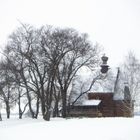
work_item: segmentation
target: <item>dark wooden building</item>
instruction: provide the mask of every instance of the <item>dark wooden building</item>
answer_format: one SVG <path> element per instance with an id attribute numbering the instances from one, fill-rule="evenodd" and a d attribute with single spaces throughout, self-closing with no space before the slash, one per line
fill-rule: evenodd
<path id="1" fill-rule="evenodd" d="M 132 117 L 134 113 L 133 114 L 134 110 L 133 102 L 129 99 L 127 98 L 126 100 L 125 98 L 120 100 L 116 100 L 113 98 L 114 94 L 114 93 L 110 92 L 112 93 L 88 93 L 88 100 L 84 103 L 82 105 L 78 105 L 70 107 L 69 112 L 69 116 L 74 117 L 83 117 L 81 116 L 90 117 Z"/>

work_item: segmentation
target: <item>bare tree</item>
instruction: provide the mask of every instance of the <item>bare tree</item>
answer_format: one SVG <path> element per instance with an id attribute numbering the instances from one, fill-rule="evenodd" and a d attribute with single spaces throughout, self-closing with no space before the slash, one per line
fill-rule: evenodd
<path id="1" fill-rule="evenodd" d="M 133 112 L 133 105 L 137 105 L 139 104 L 139 100 L 140 94 L 139 95 L 140 89 L 140 63 L 138 59 L 136 57 L 134 53 L 130 51 L 126 57 L 126 58 L 123 64 L 121 65 L 117 75 L 116 81 L 116 85 L 114 89 L 115 89 L 115 99 L 122 99 L 124 100 L 124 104 L 127 109 L 132 112 Z M 127 103 L 128 102 L 130 103 Z"/>
<path id="2" fill-rule="evenodd" d="M 87 35 L 83 34 L 81 35 L 74 31 L 74 32 L 70 30 L 66 30 L 64 36 L 69 31 L 69 37 L 70 39 L 69 44 L 68 44 L 71 49 L 63 58 L 60 64 L 60 67 L 59 67 L 57 76 L 59 85 L 60 85 L 60 88 L 62 100 L 62 116 L 65 117 L 66 117 L 66 113 L 68 104 L 67 103 L 68 97 L 69 95 L 68 90 L 70 87 L 74 78 L 76 77 L 77 73 L 81 68 L 86 67 L 92 68 L 98 65 L 99 60 L 98 57 L 99 51 L 99 47 L 97 46 L 92 47 L 92 46 L 88 40 L 87 37 Z M 63 42 L 63 37 L 62 40 Z"/>
<path id="3" fill-rule="evenodd" d="M 127 84 L 129 88 L 132 100 L 135 100 L 136 102 L 139 100 L 137 100 L 140 95 L 139 93 L 140 89 L 140 63 L 139 61 L 134 54 L 135 53 L 129 52 L 127 57 L 126 58 L 126 59 L 122 67 L 121 72 L 122 73 L 121 76 L 124 82 L 127 83 Z"/>
<path id="4" fill-rule="evenodd" d="M 42 99 L 46 99 L 48 108 L 47 110 L 52 110 L 51 107 L 52 100 L 57 102 L 56 105 L 58 105 L 58 101 L 60 101 L 60 99 L 56 100 L 57 99 L 53 100 L 53 97 L 58 98 L 60 98 L 60 94 L 61 94 L 62 107 L 62 116 L 66 118 L 67 104 L 67 100 L 69 95 L 67 90 L 71 87 L 70 86 L 78 71 L 83 67 L 96 68 L 94 67 L 98 65 L 99 59 L 98 55 L 99 53 L 99 47 L 97 46 L 92 47 L 91 43 L 88 40 L 87 35 L 83 34 L 80 34 L 76 31 L 72 29 L 57 29 L 51 30 L 51 32 L 47 29 L 42 37 L 41 45 L 42 49 L 42 56 L 43 54 L 45 59 L 44 63 L 46 64 L 47 72 L 47 81 L 45 97 L 45 98 Z M 59 89 L 56 97 L 56 88 Z M 60 93 L 59 92 L 60 89 Z"/>
<path id="5" fill-rule="evenodd" d="M 2 99 L 5 104 L 7 116 L 7 118 L 10 118 L 10 109 L 15 103 L 16 94 L 14 94 L 14 91 L 15 87 L 14 89 L 15 82 L 14 82 L 12 73 L 10 72 L 6 61 L 2 61 L 0 64 L 0 74 L 1 78 L 0 83 L 0 87 L 1 99 L 1 101 Z"/>
<path id="6" fill-rule="evenodd" d="M 32 118 L 36 118 L 39 111 L 39 102 L 41 106 L 42 113 L 44 120 L 50 120 L 51 115 L 53 110 L 56 117 L 59 113 L 59 108 L 60 103 L 62 106 L 62 116 L 66 118 L 66 114 L 68 102 L 67 101 L 69 97 L 69 91 L 71 87 L 73 81 L 77 75 L 78 72 L 81 68 L 86 67 L 93 69 L 99 65 L 99 54 L 100 50 L 98 45 L 93 46 L 88 40 L 88 36 L 85 34 L 79 34 L 76 30 L 72 29 L 62 29 L 54 28 L 47 26 L 42 27 L 38 29 L 36 29 L 29 25 L 23 25 L 19 28 L 10 36 L 8 44 L 4 52 L 9 62 L 9 68 L 13 74 L 14 78 L 17 83 L 16 89 L 18 97 L 19 111 L 21 115 L 22 115 L 27 105 L 28 105 L 32 116 Z M 23 89 L 28 99 L 28 103 L 22 111 L 20 105 L 22 94 L 20 93 L 20 89 Z M 35 106 L 36 111 L 33 110 L 33 104 L 32 100 L 36 100 L 36 108 Z"/>
<path id="7" fill-rule="evenodd" d="M 11 71 L 15 74 L 16 80 L 18 85 L 23 87 L 26 91 L 26 97 L 27 95 L 29 109 L 31 113 L 32 118 L 35 118 L 35 112 L 33 111 L 32 104 L 32 97 L 31 93 L 33 88 L 30 87 L 32 87 L 30 83 L 30 79 L 29 66 L 30 65 L 26 57 L 24 56 L 28 55 L 27 56 L 29 55 L 31 46 L 34 45 L 35 41 L 34 38 L 35 34 L 33 29 L 31 26 L 27 25 L 23 25 L 22 27 L 17 29 L 10 37 L 8 44 L 6 47 L 4 52 L 9 61 Z"/>

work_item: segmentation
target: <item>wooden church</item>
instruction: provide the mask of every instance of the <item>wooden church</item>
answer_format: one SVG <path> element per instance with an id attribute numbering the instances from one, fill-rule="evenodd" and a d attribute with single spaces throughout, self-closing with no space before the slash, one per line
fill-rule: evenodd
<path id="1" fill-rule="evenodd" d="M 134 108 L 133 101 L 130 101 L 132 100 L 127 98 L 129 97 L 124 97 L 124 99 L 122 100 L 115 100 L 113 96 L 114 96 L 114 93 L 110 92 L 112 93 L 88 93 L 88 100 L 84 101 L 82 105 L 76 105 L 71 107 L 69 112 L 69 116 L 74 117 L 133 117 L 134 113 Z"/>
<path id="2" fill-rule="evenodd" d="M 121 99 L 115 97 L 116 95 L 115 89 L 114 92 L 94 92 L 88 93 L 88 100 L 84 101 L 81 105 L 77 105 L 71 106 L 70 107 L 68 111 L 68 116 L 75 117 L 80 117 L 84 116 L 89 117 L 133 117 L 134 113 L 134 101 L 132 101 L 130 92 L 128 86 L 125 86 L 124 89 L 123 98 Z M 108 70 L 108 66 L 107 63 L 108 57 L 104 56 L 102 58 L 103 63 L 101 66 L 101 73 L 105 74 Z M 117 76 L 116 81 L 118 77 L 118 73 Z"/>

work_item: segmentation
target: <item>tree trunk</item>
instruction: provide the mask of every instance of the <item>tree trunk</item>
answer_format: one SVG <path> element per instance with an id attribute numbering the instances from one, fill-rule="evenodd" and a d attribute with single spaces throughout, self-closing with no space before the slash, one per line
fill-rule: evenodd
<path id="1" fill-rule="evenodd" d="M 0 112 L 0 121 L 2 121 L 2 117 Z"/>
<path id="2" fill-rule="evenodd" d="M 19 115 L 19 119 L 22 119 L 22 115 L 21 104 L 21 98 L 20 100 L 21 96 L 20 98 L 21 94 L 20 96 L 20 90 L 19 92 L 18 103 Z"/>
<path id="3" fill-rule="evenodd" d="M 11 118 L 10 117 L 10 106 L 8 101 L 6 101 L 6 107 L 7 119 Z"/>
<path id="4" fill-rule="evenodd" d="M 36 108 L 36 112 L 34 117 L 37 119 L 39 112 L 39 97 L 37 97 Z"/>
<path id="5" fill-rule="evenodd" d="M 41 108 L 42 114 L 44 117 L 45 113 L 45 100 L 42 96 L 41 99 Z"/>
<path id="6" fill-rule="evenodd" d="M 44 113 L 43 118 L 44 120 L 49 121 L 50 121 L 51 113 L 51 111 L 48 107 L 46 113 Z"/>
<path id="7" fill-rule="evenodd" d="M 31 97 L 30 96 L 28 87 L 26 79 L 24 75 L 24 72 L 22 70 L 21 75 L 22 77 L 26 88 L 27 96 L 29 107 L 29 108 L 32 118 L 34 118 L 34 112 L 32 108 L 31 101 Z"/>
<path id="8" fill-rule="evenodd" d="M 67 110 L 67 104 L 66 95 L 66 91 L 62 91 L 62 117 L 65 118 L 67 117 L 67 112 L 66 114 Z"/>
<path id="9" fill-rule="evenodd" d="M 22 118 L 23 113 L 21 112 L 19 112 L 19 119 L 23 119 Z"/>
<path id="10" fill-rule="evenodd" d="M 20 101 L 19 102 L 18 104 L 19 108 L 19 119 L 22 119 L 22 114 L 24 113 L 22 113 Z"/>
<path id="11" fill-rule="evenodd" d="M 31 98 L 28 92 L 27 94 L 28 101 L 29 105 L 29 108 L 32 118 L 35 118 L 33 109 L 32 108 L 31 102 Z"/>
<path id="12" fill-rule="evenodd" d="M 59 117 L 59 113 L 58 104 L 58 100 L 56 100 L 53 112 L 53 117 Z"/>

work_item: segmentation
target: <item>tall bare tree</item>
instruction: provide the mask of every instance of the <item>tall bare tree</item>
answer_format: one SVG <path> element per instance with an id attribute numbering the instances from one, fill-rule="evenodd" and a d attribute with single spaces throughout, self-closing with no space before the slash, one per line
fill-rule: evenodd
<path id="1" fill-rule="evenodd" d="M 28 55 L 27 56 L 29 55 L 31 46 L 35 44 L 35 38 L 34 40 L 35 35 L 34 35 L 35 33 L 33 27 L 32 27 L 28 25 L 23 25 L 23 26 L 19 28 L 14 32 L 11 35 L 7 47 L 6 45 L 5 51 L 4 51 L 7 58 L 8 58 L 11 70 L 15 75 L 16 79 L 18 85 L 23 87 L 26 91 L 26 97 L 27 95 L 29 109 L 31 113 L 32 118 L 36 117 L 35 116 L 35 112 L 33 111 L 32 104 L 32 100 L 31 89 L 33 89 L 30 85 L 29 69 L 29 65 L 30 65 L 26 57 L 24 56 Z"/>
<path id="2" fill-rule="evenodd" d="M 16 95 L 14 92 L 15 88 L 15 81 L 13 79 L 13 74 L 10 72 L 8 67 L 10 66 L 7 65 L 7 61 L 1 61 L 0 66 L 0 78 L 1 76 L 0 85 L 1 101 L 2 99 L 4 103 L 6 108 L 7 118 L 10 118 L 10 108 L 12 107 L 16 100 L 15 101 Z"/>
<path id="3" fill-rule="evenodd" d="M 127 56 L 125 61 L 122 67 L 121 68 L 121 73 L 120 75 L 123 82 L 124 80 L 124 83 L 126 83 L 130 91 L 131 97 L 131 99 L 133 102 L 134 100 L 137 105 L 139 103 L 140 91 L 140 63 L 138 59 L 136 57 L 134 53 L 130 51 Z"/>
<path id="4" fill-rule="evenodd" d="M 62 116 L 66 117 L 66 113 L 67 109 L 69 93 L 70 87 L 71 89 L 72 82 L 75 78 L 78 72 L 81 68 L 86 67 L 93 69 L 99 64 L 99 48 L 97 45 L 93 46 L 88 39 L 88 35 L 79 33 L 73 29 L 65 29 L 53 28 L 49 26 L 45 26 L 37 29 L 29 25 L 24 25 L 24 24 L 14 32 L 10 35 L 9 41 L 4 53 L 9 62 L 9 68 L 14 75 L 16 81 L 18 86 L 16 86 L 18 92 L 18 89 L 23 89 L 27 97 L 29 109 L 33 118 L 37 118 L 36 117 L 39 111 L 39 102 L 41 105 L 42 115 L 45 120 L 50 120 L 51 114 L 54 109 L 58 116 L 59 109 L 59 105 L 62 105 Z M 20 106 L 20 100 L 21 94 L 19 91 L 18 94 L 19 111 L 22 114 Z M 32 100 L 36 100 L 36 107 L 33 109 L 33 104 Z"/>
<path id="5" fill-rule="evenodd" d="M 75 31 L 71 30 L 67 30 L 62 34 L 69 37 L 69 40 L 67 45 L 70 49 L 70 51 L 66 53 L 66 54 L 61 61 L 60 65 L 58 69 L 58 75 L 57 73 L 58 82 L 60 86 L 61 95 L 62 101 L 62 116 L 65 117 L 66 117 L 67 106 L 68 106 L 67 102 L 69 94 L 68 90 L 72 84 L 72 82 L 76 76 L 79 70 L 84 67 L 95 68 L 99 63 L 98 55 L 99 53 L 99 47 L 97 46 L 92 46 L 88 40 L 87 35 L 85 34 L 79 34 Z M 61 38 L 61 42 L 62 40 L 64 43 L 65 38 Z"/>

